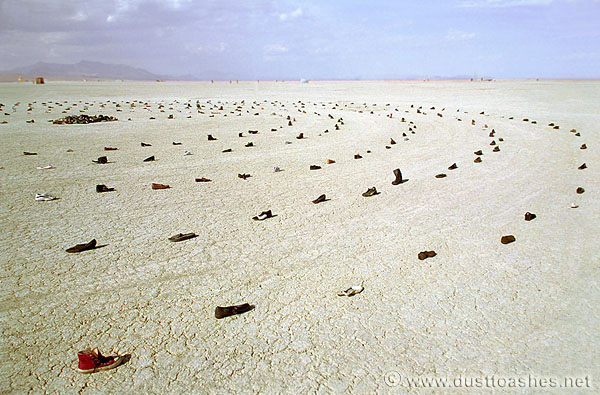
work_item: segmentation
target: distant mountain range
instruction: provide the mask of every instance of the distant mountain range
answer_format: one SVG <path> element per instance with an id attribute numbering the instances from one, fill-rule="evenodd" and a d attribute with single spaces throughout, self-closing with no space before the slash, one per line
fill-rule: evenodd
<path id="1" fill-rule="evenodd" d="M 198 71 L 199 76 L 189 75 L 175 76 L 154 74 L 144 69 L 120 64 L 109 64 L 93 61 L 82 61 L 74 64 L 64 64 L 39 62 L 29 66 L 15 68 L 11 70 L 0 71 L 0 82 L 15 81 L 20 74 L 24 79 L 30 80 L 36 77 L 41 77 L 59 80 L 86 80 L 84 79 L 151 81 L 158 80 L 184 81 L 207 80 L 256 80 L 256 76 L 249 75 L 242 73 L 208 70 Z M 370 77 L 358 76 L 353 80 L 443 80 L 466 79 L 472 78 L 466 75 L 446 76 L 431 76 L 415 75 L 403 76 L 379 75 Z M 314 78 L 311 80 L 337 80 L 337 78 Z M 279 80 L 299 80 L 299 78 L 279 78 Z"/>
<path id="2" fill-rule="evenodd" d="M 143 69 L 119 64 L 108 64 L 100 62 L 90 61 L 80 61 L 79 63 L 73 64 L 64 64 L 40 62 L 29 66 L 16 68 L 11 70 L 2 71 L 2 73 L 9 74 L 18 74 L 45 77 L 61 77 L 71 79 L 112 79 L 135 80 L 145 81 L 150 80 L 198 80 L 195 76 L 188 75 L 180 76 L 174 76 L 158 75 Z"/>

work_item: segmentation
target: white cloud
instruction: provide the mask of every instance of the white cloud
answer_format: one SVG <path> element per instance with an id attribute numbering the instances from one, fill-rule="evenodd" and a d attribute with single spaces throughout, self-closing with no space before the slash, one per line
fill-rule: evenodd
<path id="1" fill-rule="evenodd" d="M 550 5 L 554 0 L 465 0 L 460 2 L 459 2 L 457 6 L 463 8 L 504 8 L 508 7 L 531 6 L 541 6 Z"/>
<path id="2" fill-rule="evenodd" d="M 289 19 L 293 19 L 299 17 L 303 15 L 303 12 L 301 8 L 300 7 L 295 10 L 291 12 L 287 13 L 283 13 L 279 15 L 279 19 L 282 21 L 285 21 Z"/>
<path id="3" fill-rule="evenodd" d="M 449 29 L 445 37 L 447 40 L 454 41 L 461 41 L 470 39 L 475 37 L 476 35 L 475 33 L 471 33 L 462 31 L 457 29 Z"/>

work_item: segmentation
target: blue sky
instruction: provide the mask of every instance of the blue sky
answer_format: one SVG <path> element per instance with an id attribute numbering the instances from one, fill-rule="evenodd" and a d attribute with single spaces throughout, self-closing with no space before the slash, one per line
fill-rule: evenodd
<path id="1" fill-rule="evenodd" d="M 545 0 L 341 1 L 280 1 L 258 0 L 249 1 L 143 0 L 0 0 L 0 71 L 37 62 L 72 63 L 88 60 L 142 67 L 154 73 L 176 75 L 191 74 L 204 78 L 227 79 L 384 79 L 449 77 L 456 76 L 503 78 L 600 78 L 600 0 Z"/>

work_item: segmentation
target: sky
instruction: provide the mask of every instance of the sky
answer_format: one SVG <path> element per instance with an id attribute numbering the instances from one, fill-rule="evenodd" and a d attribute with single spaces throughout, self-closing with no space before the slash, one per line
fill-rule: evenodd
<path id="1" fill-rule="evenodd" d="M 600 0 L 388 0 L 281 0 L 0 0 L 0 71 L 40 62 L 75 63 L 83 60 L 134 66 L 162 75 L 192 75 L 205 79 L 392 79 L 454 77 L 458 76 L 492 78 L 600 78 Z"/>

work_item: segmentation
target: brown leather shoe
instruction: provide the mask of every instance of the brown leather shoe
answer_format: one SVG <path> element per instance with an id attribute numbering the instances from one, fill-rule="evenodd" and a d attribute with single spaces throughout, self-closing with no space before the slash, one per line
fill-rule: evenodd
<path id="1" fill-rule="evenodd" d="M 166 189 L 170 188 L 170 186 L 165 184 L 162 184 L 152 183 L 152 189 Z"/>
<path id="2" fill-rule="evenodd" d="M 312 203 L 317 204 L 321 202 L 323 202 L 327 200 L 325 194 L 320 195 L 317 199 L 316 199 L 312 201 Z"/>
<path id="3" fill-rule="evenodd" d="M 435 251 L 423 251 L 418 254 L 418 259 L 420 260 L 424 260 L 428 258 L 434 257 L 437 255 Z"/>
<path id="4" fill-rule="evenodd" d="M 243 304 L 223 307 L 219 306 L 215 308 L 215 316 L 218 320 L 226 317 L 241 314 L 253 310 L 255 306 L 245 303 Z"/>
<path id="5" fill-rule="evenodd" d="M 514 236 L 512 235 L 501 236 L 501 243 L 504 244 L 508 244 L 513 242 L 516 240 Z"/>
<path id="6" fill-rule="evenodd" d="M 80 244 L 78 244 L 74 246 L 67 249 L 66 248 L 66 252 L 71 253 L 76 253 L 88 250 L 94 249 L 96 246 L 96 239 L 94 239 L 88 243 Z"/>

